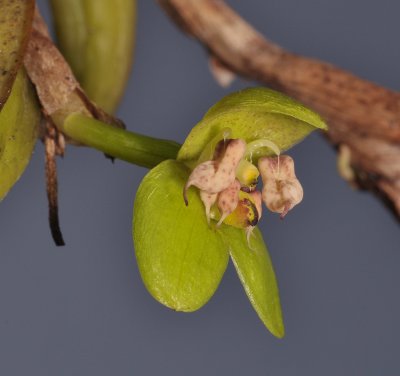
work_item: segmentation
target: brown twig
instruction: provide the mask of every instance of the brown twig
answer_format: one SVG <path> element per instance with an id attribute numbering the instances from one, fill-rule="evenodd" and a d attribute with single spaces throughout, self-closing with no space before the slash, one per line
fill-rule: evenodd
<path id="1" fill-rule="evenodd" d="M 58 141 L 60 140 L 59 134 L 56 128 L 50 120 L 46 120 L 44 140 L 45 148 L 45 161 L 46 183 L 47 196 L 49 209 L 49 223 L 52 236 L 54 241 L 57 246 L 61 246 L 65 245 L 59 223 L 58 206 L 58 188 L 57 169 L 56 158 L 57 154 L 64 154 L 63 145 L 60 145 Z"/>
<path id="2" fill-rule="evenodd" d="M 321 114 L 328 122 L 330 128 L 328 137 L 335 146 L 344 145 L 348 153 L 348 165 L 354 172 L 354 180 L 360 188 L 371 190 L 384 198 L 400 216 L 400 94 L 359 78 L 345 71 L 326 63 L 293 54 L 272 43 L 260 34 L 221 0 L 157 0 L 170 16 L 185 32 L 199 40 L 207 49 L 211 55 L 225 67 L 243 77 L 261 82 L 284 92 L 296 98 Z"/>

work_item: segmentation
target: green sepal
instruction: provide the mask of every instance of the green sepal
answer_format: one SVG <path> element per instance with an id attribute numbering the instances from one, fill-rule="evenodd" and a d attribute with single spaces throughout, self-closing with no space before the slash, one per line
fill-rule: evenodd
<path id="1" fill-rule="evenodd" d="M 208 111 L 204 117 L 192 130 L 185 141 L 178 155 L 178 160 L 190 163 L 190 161 L 197 160 L 210 141 L 224 129 L 231 129 L 230 138 L 243 138 L 247 143 L 259 139 L 267 139 L 273 142 L 283 151 L 288 149 L 302 140 L 311 132 L 316 129 L 326 130 L 327 126 L 320 116 L 306 107 L 283 94 L 266 88 L 248 88 L 225 97 L 212 107 Z M 253 156 L 257 158 L 261 155 L 273 155 L 270 149 L 264 149 L 261 154 Z"/>
<path id="2" fill-rule="evenodd" d="M 226 269 L 229 257 L 227 247 L 220 233 L 207 224 L 203 205 L 196 190 L 189 190 L 188 195 L 189 206 L 185 206 L 182 193 L 190 172 L 184 165 L 176 161 L 169 160 L 163 162 L 150 171 L 143 180 L 137 192 L 134 206 L 133 233 L 134 246 L 138 265 L 143 281 L 151 295 L 162 304 L 178 311 L 193 311 L 199 309 L 209 300 L 216 290 Z"/>
<path id="3" fill-rule="evenodd" d="M 253 230 L 248 244 L 246 237 L 245 230 L 240 230 L 226 225 L 221 228 L 221 232 L 229 245 L 230 255 L 242 284 L 251 303 L 260 318 L 264 324 L 275 337 L 282 338 L 285 332 L 279 295 L 279 291 L 275 274 L 272 263 L 261 233 L 257 227 Z"/>
<path id="4" fill-rule="evenodd" d="M 8 192 L 21 176 L 27 165 L 30 159 L 38 136 L 40 113 L 33 88 L 24 72 L 20 70 L 14 83 L 11 94 L 0 114 L 0 201 L 5 197 Z"/>

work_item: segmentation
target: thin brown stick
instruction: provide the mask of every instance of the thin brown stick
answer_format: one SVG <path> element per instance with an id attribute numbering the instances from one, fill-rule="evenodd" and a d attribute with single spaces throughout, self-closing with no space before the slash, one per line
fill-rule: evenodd
<path id="1" fill-rule="evenodd" d="M 384 198 L 400 216 L 400 94 L 359 78 L 330 64 L 290 53 L 266 39 L 221 0 L 158 0 L 160 4 L 177 24 L 187 33 L 199 40 L 207 49 L 211 55 L 227 68 L 243 77 L 261 82 L 293 96 L 318 112 L 327 120 L 330 128 L 328 135 L 331 142 L 336 146 L 345 145 L 348 152 L 348 167 L 354 170 L 354 180 L 360 188 L 369 189 Z"/>
<path id="2" fill-rule="evenodd" d="M 60 228 L 58 210 L 58 190 L 57 167 L 56 163 L 57 149 L 63 153 L 63 148 L 57 142 L 59 138 L 55 127 L 48 119 L 46 122 L 46 127 L 44 139 L 45 149 L 45 162 L 46 184 L 47 195 L 49 210 L 49 223 L 52 236 L 54 241 L 57 246 L 64 246 L 65 244 L 62 233 Z"/>

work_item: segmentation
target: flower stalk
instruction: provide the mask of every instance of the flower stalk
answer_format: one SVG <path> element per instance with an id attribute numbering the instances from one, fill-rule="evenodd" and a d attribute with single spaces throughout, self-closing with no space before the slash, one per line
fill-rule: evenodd
<path id="1" fill-rule="evenodd" d="M 153 168 L 161 162 L 168 159 L 175 159 L 180 148 L 180 144 L 173 141 L 154 138 L 114 127 L 97 120 L 78 113 L 74 113 L 66 117 L 63 123 L 58 125 L 61 131 L 67 136 L 75 141 L 103 152 L 108 155 L 142 167 Z"/>

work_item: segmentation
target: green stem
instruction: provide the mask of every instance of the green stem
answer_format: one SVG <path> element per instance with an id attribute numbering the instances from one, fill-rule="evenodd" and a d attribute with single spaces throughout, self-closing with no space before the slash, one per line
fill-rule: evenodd
<path id="1" fill-rule="evenodd" d="M 143 167 L 152 168 L 161 162 L 168 159 L 176 159 L 176 157 L 181 145 L 173 141 L 158 139 L 142 135 L 114 127 L 97 120 L 88 117 L 78 113 L 75 113 L 68 116 L 60 127 L 63 133 L 72 139 L 85 145 L 94 148 L 111 156 Z"/>

